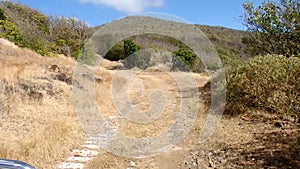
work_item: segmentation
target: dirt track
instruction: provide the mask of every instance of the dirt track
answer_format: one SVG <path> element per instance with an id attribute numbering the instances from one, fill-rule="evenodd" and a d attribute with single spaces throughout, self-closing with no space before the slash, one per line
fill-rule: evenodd
<path id="1" fill-rule="evenodd" d="M 173 125 L 178 113 L 179 105 L 186 99 L 182 96 L 199 96 L 199 110 L 196 122 L 191 131 L 183 140 L 169 151 L 154 157 L 139 159 L 127 158 L 103 151 L 94 145 L 93 139 L 88 139 L 79 123 L 72 99 L 72 86 L 69 79 L 74 69 L 74 60 L 65 57 L 49 58 L 40 56 L 33 52 L 26 49 L 20 49 L 8 42 L 2 43 L 0 40 L 0 63 L 1 67 L 0 74 L 0 111 L 1 115 L 0 124 L 0 158 L 16 159 L 28 162 L 38 168 L 57 169 L 57 165 L 72 155 L 77 157 L 68 160 L 87 161 L 84 168 L 95 169 L 107 168 L 118 169 L 128 168 L 149 169 L 179 169 L 218 168 L 296 168 L 300 168 L 299 149 L 299 124 L 291 122 L 287 119 L 283 120 L 276 115 L 261 111 L 251 112 L 237 116 L 224 115 L 216 130 L 207 142 L 199 144 L 198 139 L 206 117 L 210 98 L 210 89 L 208 85 L 200 89 L 200 93 L 191 93 L 193 88 L 179 90 L 178 84 L 168 73 L 160 72 L 142 72 L 129 81 L 128 94 L 120 95 L 128 98 L 134 109 L 143 114 L 147 114 L 155 120 L 147 124 L 132 122 L 119 113 L 112 93 L 113 75 L 117 72 L 99 68 L 96 77 L 96 95 L 97 105 L 103 117 L 123 135 L 137 138 L 141 138 L 159 135 Z M 204 86 L 209 77 L 193 74 L 199 83 L 198 87 Z M 127 79 L 122 76 L 116 80 L 115 88 L 125 86 Z M 165 105 L 161 114 L 155 114 L 156 110 L 161 110 L 161 105 Z M 59 71 L 50 69 L 54 65 L 59 66 Z M 79 149 L 93 149 L 93 151 L 76 151 Z M 144 120 L 144 116 L 136 116 Z M 155 91 L 162 91 L 162 95 Z M 159 105 L 152 108 L 151 105 Z M 89 158 L 78 158 L 85 156 Z M 160 102 L 165 98 L 165 102 Z"/>
<path id="2" fill-rule="evenodd" d="M 97 75 L 107 78 L 103 82 L 96 85 L 96 94 L 99 111 L 105 120 L 107 120 L 112 127 L 113 132 L 116 137 L 109 145 L 105 145 L 104 149 L 112 151 L 116 154 L 127 157 L 144 157 L 157 155 L 156 149 L 161 149 L 158 154 L 165 153 L 168 149 L 172 149 L 171 153 L 163 155 L 160 159 L 155 165 L 174 165 L 170 160 L 174 160 L 173 157 L 178 155 L 177 153 L 188 151 L 187 147 L 180 147 L 176 146 L 186 136 L 174 135 L 177 132 L 173 126 L 181 124 L 185 126 L 186 134 L 194 127 L 193 123 L 197 118 L 200 106 L 199 92 L 198 88 L 203 87 L 209 80 L 208 76 L 190 73 L 178 72 L 147 72 L 149 71 L 136 72 L 128 70 L 121 70 L 119 71 L 102 71 Z M 93 136 L 94 144 L 97 148 L 97 137 L 99 145 L 108 140 L 112 133 L 108 132 L 108 128 L 104 134 Z M 145 145 L 142 147 L 136 147 L 134 141 L 142 138 L 146 138 L 149 148 Z M 173 140 L 167 141 L 165 136 L 168 131 L 173 136 Z M 131 137 L 127 140 L 122 136 Z M 100 154 L 98 158 L 102 158 L 103 154 Z M 159 139 L 149 139 L 156 137 Z M 147 164 L 151 166 L 155 164 Z M 173 127 L 173 130 L 169 130 Z"/>

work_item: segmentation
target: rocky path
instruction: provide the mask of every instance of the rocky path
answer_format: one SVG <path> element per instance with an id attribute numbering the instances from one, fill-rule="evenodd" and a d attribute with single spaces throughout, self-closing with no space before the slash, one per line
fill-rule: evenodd
<path id="1" fill-rule="evenodd" d="M 128 106 L 126 102 L 119 103 L 113 100 L 113 96 L 101 96 L 107 99 L 104 105 L 107 107 L 99 107 L 106 111 L 104 116 L 108 119 L 109 123 L 115 125 L 113 130 L 117 130 L 122 134 L 131 137 L 144 137 L 144 135 L 153 137 L 160 134 L 174 124 L 177 117 L 180 113 L 184 112 L 193 116 L 191 113 L 192 102 L 189 98 L 195 99 L 200 96 L 194 92 L 198 90 L 196 85 L 203 85 L 208 81 L 208 77 L 203 77 L 201 84 L 191 84 L 194 82 L 189 80 L 193 75 L 184 73 L 172 74 L 161 72 L 148 72 L 136 75 L 137 76 L 132 79 L 130 72 L 123 72 L 116 75 L 118 82 L 123 82 L 122 85 L 118 84 L 115 84 L 116 89 L 120 94 L 117 99 L 123 101 L 130 98 L 130 103 L 133 109 L 143 113 L 138 113 L 131 117 L 133 111 L 126 114 L 130 118 L 139 117 L 133 120 L 134 122 L 128 122 L 128 119 L 119 117 L 120 116 L 112 105 L 117 105 L 120 112 L 121 111 L 127 110 Z M 72 151 L 71 155 L 58 165 L 58 169 L 84 169 L 86 164 L 94 159 L 94 157 L 98 156 L 100 152 L 100 148 L 96 141 L 100 139 L 105 141 L 111 136 L 107 135 L 102 135 L 97 138 L 93 137 L 88 138 L 81 147 Z M 143 125 L 135 123 L 145 119 L 144 112 L 151 123 L 153 124 Z M 127 91 L 121 91 L 124 86 L 128 86 Z M 106 90 L 101 87 L 106 85 L 98 86 L 102 92 Z M 112 99 L 112 102 L 108 101 L 108 97 Z M 125 79 L 128 75 L 129 79 Z M 119 85 L 122 89 L 118 89 Z M 186 118 L 183 114 L 182 118 Z M 178 122 L 184 121 L 183 119 Z M 187 106 L 182 106 L 183 105 L 189 105 Z"/>
<path id="2" fill-rule="evenodd" d="M 86 140 L 84 145 L 82 145 L 79 149 L 75 149 L 72 151 L 72 155 L 68 157 L 65 161 L 59 164 L 58 167 L 60 169 L 84 169 L 85 163 L 89 162 L 90 161 L 96 156 L 97 156 L 99 152 L 98 151 L 99 148 L 91 138 L 90 138 Z"/>

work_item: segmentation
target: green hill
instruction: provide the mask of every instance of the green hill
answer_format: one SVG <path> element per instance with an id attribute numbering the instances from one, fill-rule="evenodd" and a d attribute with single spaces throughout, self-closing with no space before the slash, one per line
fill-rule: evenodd
<path id="1" fill-rule="evenodd" d="M 90 28 L 85 22 L 77 20 L 76 18 L 72 18 L 49 16 L 45 15 L 34 9 L 18 3 L 6 2 L 0 2 L 0 37 L 8 39 L 21 47 L 25 47 L 33 50 L 40 54 L 49 56 L 57 54 L 62 54 L 76 58 L 77 58 L 85 42 L 99 27 Z M 208 37 L 215 46 L 219 54 L 225 58 L 228 57 L 240 58 L 248 56 L 243 52 L 244 46 L 241 40 L 246 33 L 242 31 L 221 27 L 206 26 L 198 25 L 201 29 Z M 167 37 L 143 35 L 143 36 L 133 38 L 139 42 L 148 42 L 148 45 L 163 44 L 164 47 L 170 50 L 175 50 L 179 43 Z M 145 48 L 144 43 L 139 45 Z"/>

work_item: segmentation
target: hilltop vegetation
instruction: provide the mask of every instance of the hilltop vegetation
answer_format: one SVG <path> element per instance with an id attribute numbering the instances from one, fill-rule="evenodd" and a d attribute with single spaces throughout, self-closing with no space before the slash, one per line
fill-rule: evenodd
<path id="1" fill-rule="evenodd" d="M 93 28 L 89 27 L 86 23 L 74 18 L 70 18 L 54 16 L 47 16 L 36 10 L 21 4 L 9 2 L 1 2 L 0 7 L 0 37 L 8 39 L 21 47 L 25 47 L 33 50 L 42 55 L 49 56 L 56 54 L 62 54 L 76 58 L 77 58 L 85 42 L 97 29 L 97 27 Z M 245 48 L 241 40 L 245 33 L 246 32 L 219 27 L 200 26 L 199 26 L 216 47 L 219 54 L 224 55 L 228 55 L 236 57 L 242 57 L 246 56 L 242 49 Z M 151 43 L 152 47 L 161 47 L 156 44 L 164 44 L 162 48 L 175 51 L 179 49 L 175 47 L 181 44 L 178 42 L 165 37 L 153 36 L 146 35 L 134 39 L 140 42 L 149 42 L 146 47 L 145 44 L 137 44 L 144 48 L 149 47 L 149 43 Z M 111 53 L 120 55 L 118 56 L 113 56 L 112 60 L 123 59 L 122 53 L 112 51 Z"/>
<path id="2" fill-rule="evenodd" d="M 9 40 L 13 42 L 17 45 L 21 47 L 25 47 L 33 50 L 42 55 L 51 56 L 55 54 L 62 54 L 76 58 L 79 56 L 80 51 L 84 44 L 86 39 L 90 37 L 93 32 L 91 28 L 85 23 L 74 18 L 59 17 L 51 16 L 47 16 L 43 14 L 36 10 L 30 8 L 26 6 L 20 4 L 9 2 L 0 2 L 0 36 Z"/>

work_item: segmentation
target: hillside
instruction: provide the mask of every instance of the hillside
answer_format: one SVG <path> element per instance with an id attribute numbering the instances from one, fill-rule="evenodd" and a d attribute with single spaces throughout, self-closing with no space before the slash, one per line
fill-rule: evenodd
<path id="1" fill-rule="evenodd" d="M 90 27 L 82 21 L 80 21 L 75 18 L 67 18 L 63 17 L 47 16 L 36 10 L 30 8 L 21 4 L 8 2 L 1 2 L 0 7 L 1 7 L 0 16 L 1 23 L 0 36 L 10 40 L 19 46 L 31 49 L 42 55 L 46 55 L 63 54 L 67 56 L 71 56 L 77 58 L 80 51 L 86 41 L 100 26 L 93 28 Z M 243 58 L 247 56 L 243 51 L 244 46 L 241 41 L 241 39 L 245 34 L 245 32 L 221 27 L 215 27 L 198 25 L 201 29 L 208 37 L 214 45 L 220 55 L 224 56 Z M 152 44 L 164 43 L 164 45 L 171 49 L 175 49 L 177 44 L 172 41 L 167 37 L 159 37 L 161 38 L 144 36 L 139 38 L 138 42 L 148 42 Z M 138 44 L 142 46 L 145 44 Z"/>
<path id="2" fill-rule="evenodd" d="M 59 168 L 77 168 L 69 166 L 84 166 L 91 169 L 120 168 L 147 168 L 152 169 L 171 168 L 262 168 L 266 166 L 282 168 L 289 167 L 296 168 L 300 166 L 298 152 L 299 148 L 296 143 L 299 130 L 298 124 L 288 120 L 282 121 L 278 115 L 255 111 L 251 113 L 232 116 L 225 115 L 220 122 L 216 130 L 210 139 L 200 145 L 198 141 L 199 134 L 207 117 L 210 95 L 209 84 L 205 85 L 209 79 L 206 74 L 194 74 L 199 86 L 199 91 L 195 94 L 187 82 L 187 89 L 183 89 L 186 96 L 195 95 L 200 96 L 199 103 L 200 107 L 195 124 L 187 137 L 176 146 L 169 151 L 154 157 L 135 159 L 118 156 L 100 149 L 93 139 L 87 136 L 82 129 L 72 101 L 72 87 L 70 79 L 73 75 L 75 60 L 62 56 L 55 58 L 43 57 L 27 49 L 21 49 L 4 39 L 0 39 L 0 64 L 1 68 L 0 75 L 0 108 L 1 112 L 0 127 L 0 158 L 16 159 L 25 161 L 39 168 L 55 169 Z M 137 74 L 132 80 L 130 74 L 135 72 L 126 70 L 122 71 L 111 71 L 99 66 L 95 81 L 97 102 L 102 116 L 117 130 L 125 135 L 136 138 L 148 136 L 155 136 L 164 132 L 174 121 L 179 112 L 177 107 L 189 96 L 181 99 L 178 85 L 173 76 L 188 77 L 186 73 L 173 73 L 145 71 Z M 166 106 L 161 117 L 150 124 L 140 124 L 129 121 L 118 114 L 118 108 L 111 91 L 113 83 L 115 88 L 121 87 L 130 81 L 128 95 L 134 107 L 139 111 L 148 110 L 151 92 L 161 89 L 165 92 L 167 99 Z M 89 79 L 88 75 L 82 74 L 82 78 Z M 105 64 L 108 68 L 111 63 L 106 60 Z M 123 146 L 117 147 L 113 146 L 118 150 L 122 150 Z"/>
<path id="3" fill-rule="evenodd" d="M 74 60 L 64 57 L 51 58 L 43 57 L 28 49 L 21 49 L 5 39 L 0 39 L 0 100 L 0 158 L 15 159 L 26 161 L 39 168 L 55 168 L 54 165 L 68 154 L 69 150 L 78 145 L 85 135 L 81 128 L 72 104 L 72 98 L 71 86 L 68 79 L 71 75 L 72 70 L 75 63 Z"/>
<path id="4" fill-rule="evenodd" d="M 189 25 L 201 29 L 211 41 L 225 65 L 226 84 L 213 83 L 215 72 L 215 64 L 207 66 L 208 71 L 190 72 L 178 69 L 172 70 L 174 53 L 190 56 L 191 60 L 195 57 L 190 48 L 176 39 L 158 34 L 146 34 L 134 36 L 116 44 L 104 58 L 111 57 L 113 61 L 105 59 L 97 66 L 78 63 L 78 60 L 102 55 L 101 51 L 88 46 L 83 47 L 86 42 L 99 27 L 92 28 L 75 18 L 47 16 L 26 6 L 9 2 L 0 2 L 0 149 L 0 158 L 15 159 L 27 162 L 38 168 L 45 169 L 124 169 L 161 169 L 236 168 L 247 169 L 258 168 L 281 169 L 300 168 L 300 58 L 271 55 L 253 57 L 246 54 L 241 40 L 247 33 L 242 31 L 225 28 L 199 25 Z M 137 50 L 151 48 L 150 53 L 157 56 L 158 60 L 141 60 L 135 57 L 128 61 L 149 67 L 140 70 L 135 64 L 127 66 L 124 58 Z M 141 20 L 150 26 L 138 29 L 151 29 L 153 24 L 162 25 L 166 22 L 149 17 L 128 17 L 116 24 L 118 32 L 122 26 Z M 206 128 L 216 128 L 207 141 L 199 142 L 199 134 L 211 134 L 202 131 Z M 223 93 L 211 91 L 216 88 L 226 89 L 226 104 L 218 98 L 212 99 L 214 95 L 223 97 Z M 213 112 L 211 108 L 218 109 L 220 104 L 226 107 L 221 117 Z M 173 33 L 185 24 L 169 22 L 168 26 L 172 24 Z M 115 36 L 109 34 L 108 36 L 96 36 L 96 38 L 110 38 Z M 165 65 L 156 65 L 159 58 Z M 220 121 L 212 120 L 207 117 L 216 118 L 220 117 Z M 81 52 L 89 54 L 81 56 Z M 164 57 L 166 53 L 171 57 Z M 161 146 L 170 143 L 167 147 Z M 96 45 L 100 49 L 102 45 Z"/>
<path id="5" fill-rule="evenodd" d="M 64 55 L 76 58 L 84 44 L 86 39 L 90 37 L 93 31 L 85 22 L 79 21 L 75 18 L 71 18 L 52 16 L 47 16 L 36 10 L 18 3 L 14 3 L 7 1 L 2 1 L 0 4 L 0 29 L 0 37 L 2 37 L 10 40 L 16 44 L 21 47 L 25 47 L 33 50 L 42 55 L 51 56 L 58 54 L 64 54 Z"/>
<path id="6" fill-rule="evenodd" d="M 242 42 L 242 38 L 248 34 L 248 33 L 243 31 L 231 29 L 223 27 L 213 26 L 209 26 L 199 25 L 200 28 L 206 35 L 211 41 L 214 45 L 219 55 L 225 55 L 238 57 L 242 58 L 246 58 L 250 56 L 244 51 L 245 46 Z"/>

